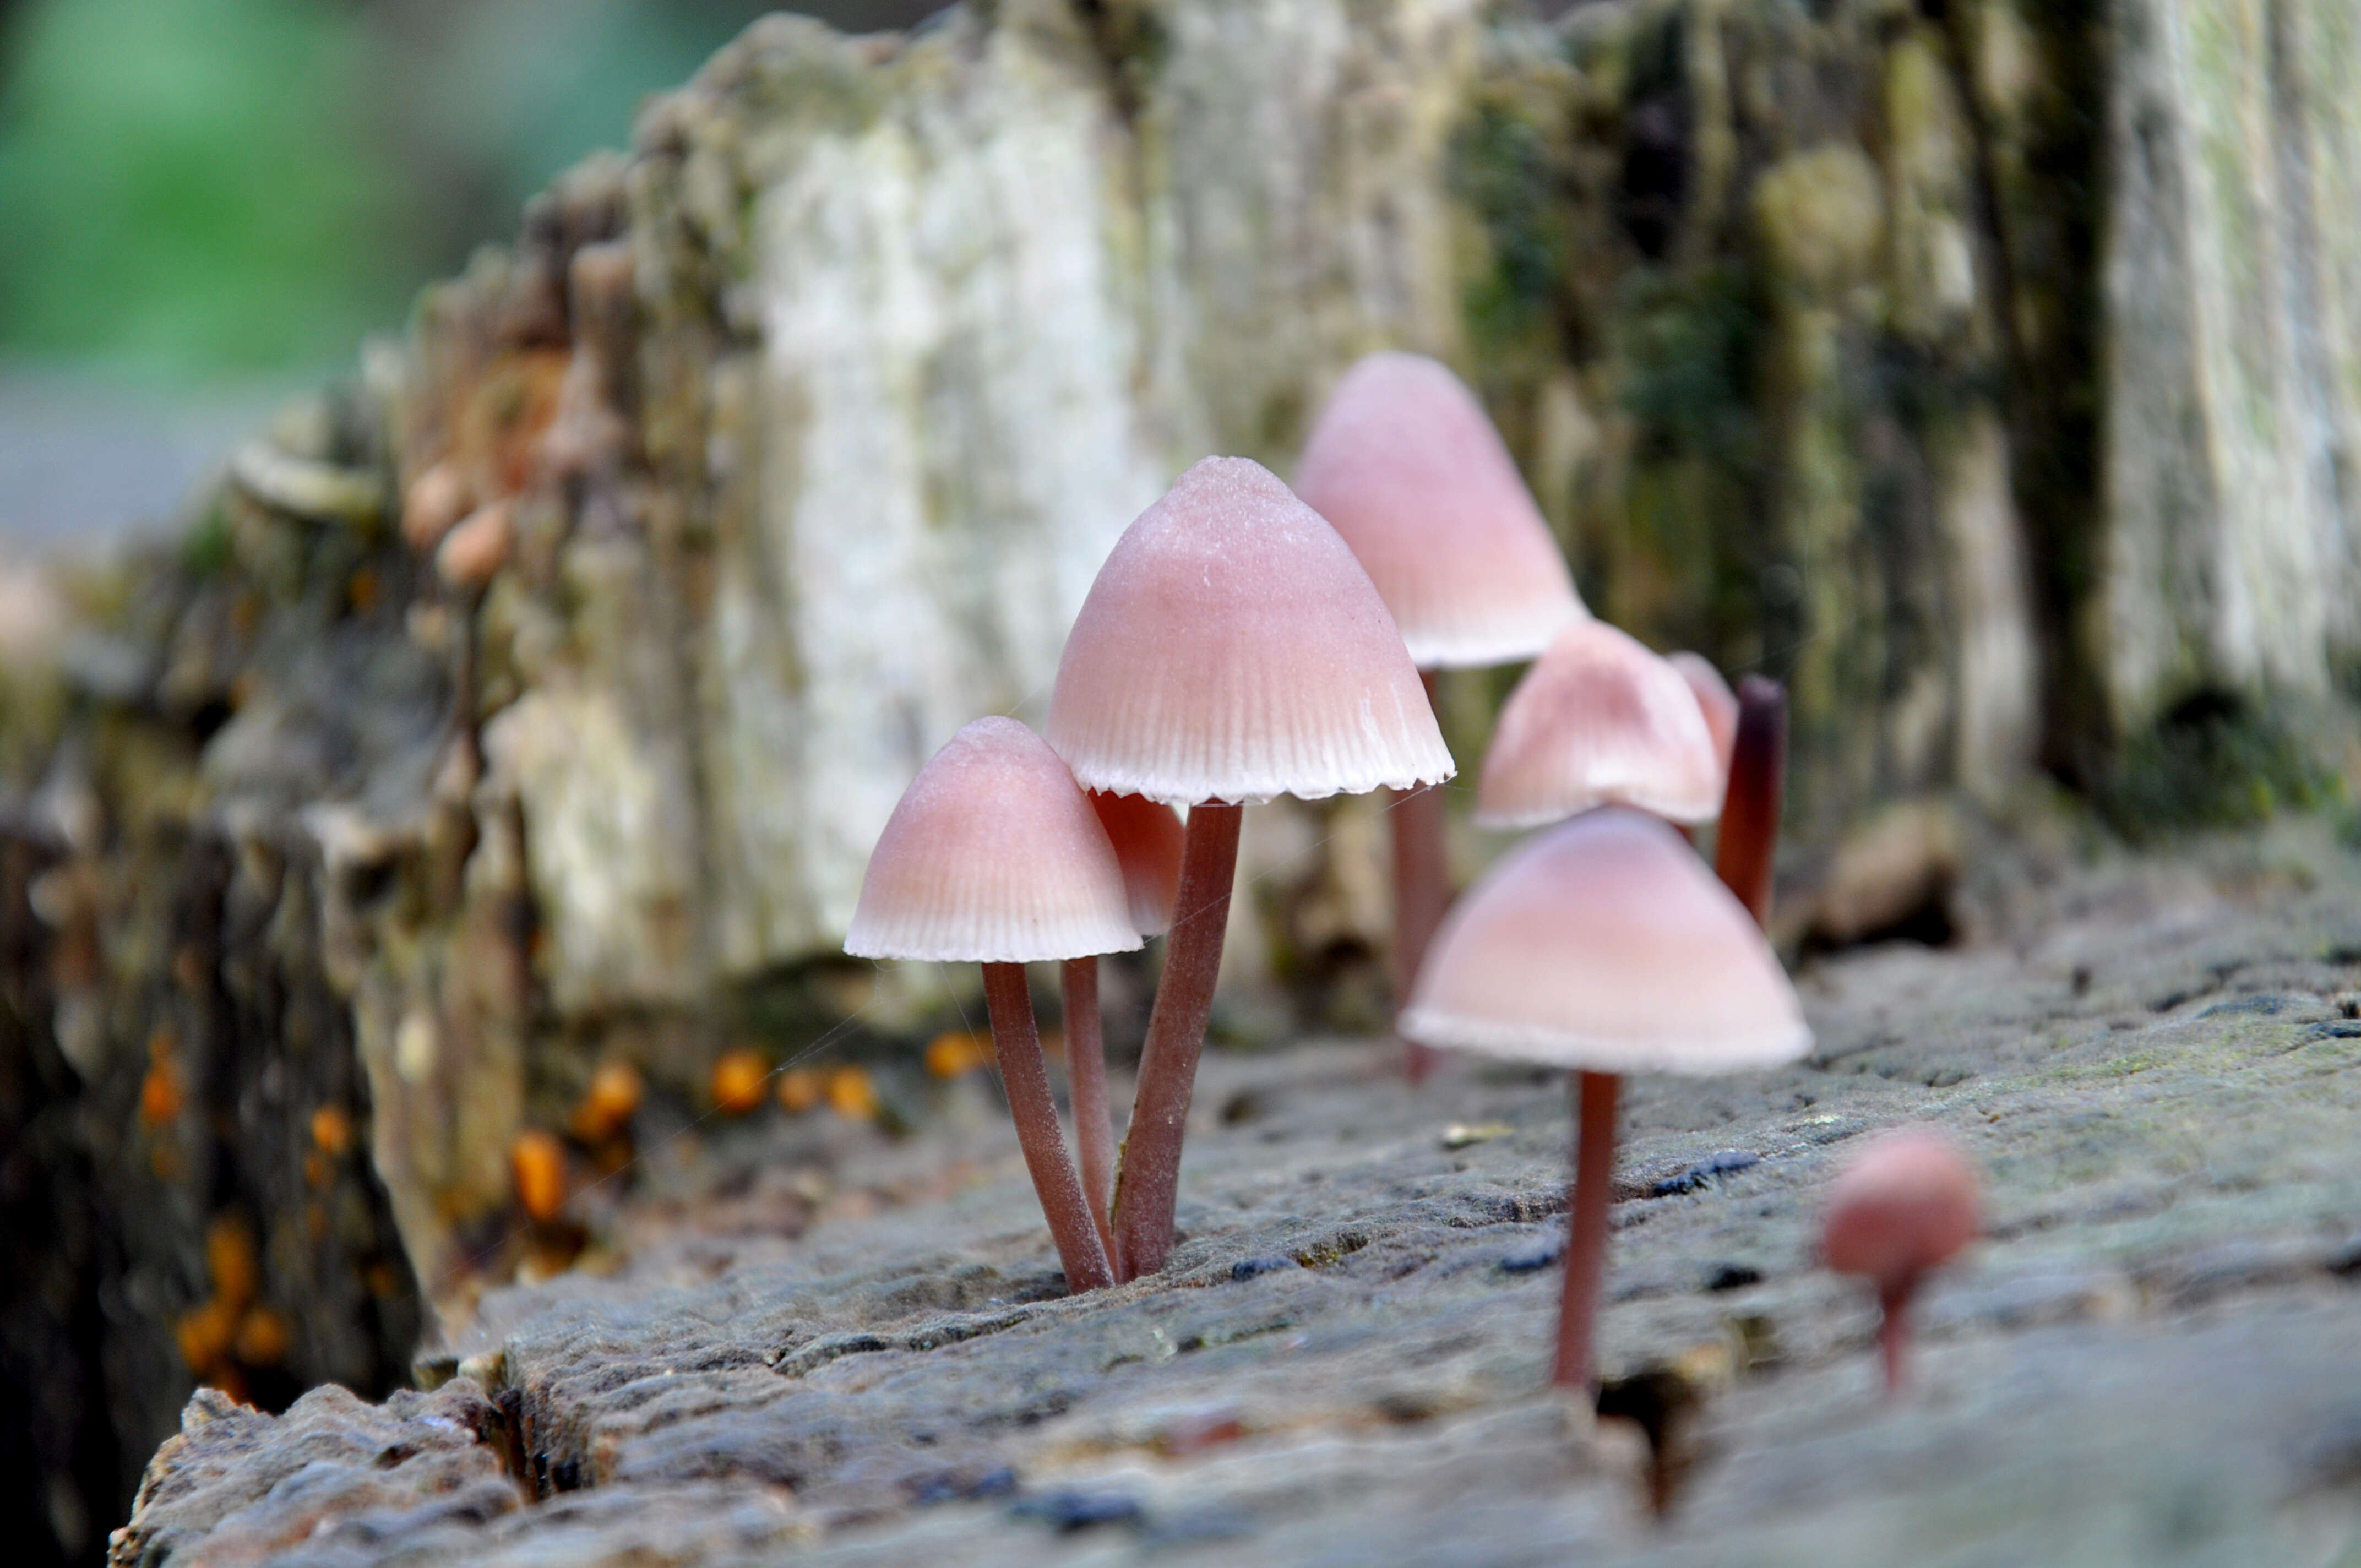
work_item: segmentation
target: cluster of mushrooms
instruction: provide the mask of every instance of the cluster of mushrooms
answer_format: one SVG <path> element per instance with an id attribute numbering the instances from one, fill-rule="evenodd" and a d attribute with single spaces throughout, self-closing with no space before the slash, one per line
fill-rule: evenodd
<path id="1" fill-rule="evenodd" d="M 1423 356 L 1381 352 L 1356 364 L 1323 407 L 1290 488 L 1254 461 L 1215 457 L 1196 463 L 1121 536 L 1086 598 L 1061 655 L 1044 736 L 1006 717 L 971 722 L 926 764 L 893 813 L 873 855 L 844 948 L 853 957 L 980 963 L 1000 1071 L 1026 1160 L 1071 1290 L 1092 1290 L 1156 1273 L 1170 1253 L 1183 1133 L 1217 976 L 1245 803 L 1392 790 L 1398 996 L 1413 1081 L 1444 1047 L 1575 1069 L 1577 1136 L 1555 1382 L 1587 1391 L 1606 1241 L 1619 1076 L 1632 1071 L 1714 1074 L 1793 1061 L 1810 1046 L 1797 1000 L 1763 933 L 1784 769 L 1784 692 L 1751 676 L 1733 693 L 1703 658 L 1659 655 L 1587 612 L 1543 521 L 1487 414 L 1450 369 Z M 1893 1376 L 1910 1286 L 1977 1232 L 1973 1176 L 1948 1145 L 1907 1135 L 1872 1150 L 1837 1185 L 1823 1255 L 1878 1283 Z M 1433 671 L 1533 661 L 1501 711 L 1477 792 L 1478 827 L 1536 829 L 1451 905 L 1438 786 L 1455 772 L 1433 711 Z M 1164 933 L 1168 944 L 1120 1153 L 1107 1102 L 1094 963 Z M 1060 962 L 1078 1163 L 1067 1152 L 1023 966 Z M 1708 871 L 1680 828 L 1719 818 L 1715 868 Z"/>

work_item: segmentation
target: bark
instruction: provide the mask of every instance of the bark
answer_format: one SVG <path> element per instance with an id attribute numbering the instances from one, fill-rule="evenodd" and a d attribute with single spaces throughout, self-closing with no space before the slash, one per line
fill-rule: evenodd
<path id="1" fill-rule="evenodd" d="M 38 941 L 9 948 L 11 1120 L 56 1184 L 58 1284 L 12 1362 L 104 1383 L 109 1438 L 62 1437 L 82 1475 L 154 1442 L 190 1378 L 178 1319 L 216 1299 L 203 1240 L 217 1221 L 252 1229 L 263 1301 L 294 1321 L 286 1376 L 381 1384 L 415 1313 L 447 1328 L 539 1253 L 515 1212 L 507 1151 L 527 1127 L 561 1128 L 599 1059 L 634 1062 L 658 1106 L 699 1115 L 721 1049 L 863 1054 L 895 1102 L 894 1043 L 952 1025 L 974 982 L 834 959 L 869 846 L 923 758 L 978 712 L 1039 718 L 1064 630 L 1114 537 L 1192 458 L 1229 451 L 1288 470 L 1312 410 L 1356 356 L 1382 345 L 1439 354 L 1477 387 L 1564 541 L 1591 607 L 1652 641 L 1784 680 L 1793 698 L 1789 824 L 1797 874 L 1886 800 L 2004 799 L 2044 765 L 2100 794 L 2156 776 L 2180 811 L 2301 796 L 2317 773 L 2282 744 L 2356 667 L 2361 436 L 2361 47 L 2334 0 L 1974 0 L 1912 12 L 1862 0 L 1613 0 L 1554 17 L 1466 0 L 1000 0 L 907 35 L 847 38 L 792 16 L 767 18 L 642 115 L 631 153 L 589 160 L 530 205 L 515 242 L 423 295 L 408 332 L 237 455 L 178 543 L 78 598 L 75 636 L 12 652 L 0 679 L 0 798 L 43 857 Z M 1361 800 L 1250 812 L 1223 1001 L 1233 1028 L 1277 1034 L 1296 1017 L 1382 1028 L 1390 913 L 1380 811 Z M 509 512 L 511 542 L 482 592 L 441 583 L 425 479 Z M 1436 698 L 1463 768 L 1477 763 L 1499 683 L 1454 673 Z M 324 1189 L 311 1184 L 299 1114 L 330 1106 L 352 1125 Z M 137 1109 L 159 1055 L 181 1076 L 179 1113 L 145 1128 Z M 139 1306 L 93 1328 L 107 1271 Z M 585 1183 L 629 1148 L 574 1142 Z"/>

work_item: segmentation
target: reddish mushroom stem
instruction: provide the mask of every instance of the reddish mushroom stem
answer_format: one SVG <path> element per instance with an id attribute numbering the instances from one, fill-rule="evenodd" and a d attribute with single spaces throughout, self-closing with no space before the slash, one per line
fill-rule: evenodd
<path id="1" fill-rule="evenodd" d="M 1134 1278 L 1160 1270 L 1172 1244 L 1179 1169 L 1186 1121 L 1218 970 L 1235 874 L 1242 806 L 1209 801 L 1190 809 L 1184 834 L 1180 876 L 1164 964 L 1142 1052 L 1132 1116 L 1116 1181 L 1113 1210 L 1116 1263 L 1124 1279 Z"/>
<path id="2" fill-rule="evenodd" d="M 1023 964 L 989 962 L 983 965 L 986 999 L 1001 1074 L 1026 1162 L 1065 1271 L 1070 1291 L 1079 1293 L 1115 1283 L 1105 1251 L 1065 1145 L 1049 1087 Z"/>
<path id="3" fill-rule="evenodd" d="M 1616 1074 L 1580 1071 L 1575 1085 L 1577 1129 L 1575 1151 L 1575 1177 L 1569 1209 L 1569 1230 L 1554 1382 L 1560 1387 L 1587 1394 L 1594 1381 L 1593 1340 L 1609 1234 L 1609 1213 L 1620 1080 Z"/>
<path id="4" fill-rule="evenodd" d="M 1110 1203 L 1115 1160 L 1115 1147 L 1106 1093 L 1102 1018 L 1098 994 L 1096 957 L 1087 956 L 1065 960 L 1060 969 L 1070 1088 L 1082 1186 L 1093 1220 L 1111 1260 L 1115 1253 L 1110 1222 Z"/>
<path id="5" fill-rule="evenodd" d="M 1881 1321 L 1878 1334 L 1888 1398 L 1900 1394 L 1905 1383 L 1905 1353 L 1908 1333 L 1908 1309 L 1917 1281 L 1916 1275 L 1904 1280 L 1880 1288 Z"/>
<path id="6" fill-rule="evenodd" d="M 1786 693 L 1778 682 L 1750 674 L 1740 681 L 1738 726 L 1717 839 L 1715 867 L 1718 876 L 1762 926 L 1767 922 L 1783 791 L 1787 726 Z"/>
<path id="7" fill-rule="evenodd" d="M 1440 786 L 1424 786 L 1399 795 L 1390 811 L 1395 870 L 1395 920 L 1393 993 L 1397 1012 L 1407 1005 L 1427 948 L 1446 910 L 1449 895 L 1444 834 L 1445 818 Z M 1433 1069 L 1438 1056 L 1433 1048 L 1405 1039 L 1406 1067 L 1411 1083 L 1422 1082 Z"/>
<path id="8" fill-rule="evenodd" d="M 1407 1005 L 1425 952 L 1450 903 L 1444 801 L 1439 784 L 1392 793 L 1395 798 L 1389 812 L 1394 859 L 1396 923 L 1393 960 L 1393 997 L 1397 1014 Z M 1404 1039 L 1406 1073 L 1412 1085 L 1424 1081 L 1437 1063 L 1437 1053 L 1431 1047 Z M 1435 706 L 1436 687 L 1434 672 L 1422 669 L 1420 677 L 1430 708 Z"/>

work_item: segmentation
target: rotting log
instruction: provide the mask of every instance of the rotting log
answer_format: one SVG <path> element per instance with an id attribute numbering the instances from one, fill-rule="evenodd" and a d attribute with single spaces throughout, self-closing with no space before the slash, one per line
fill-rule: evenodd
<path id="1" fill-rule="evenodd" d="M 1892 797 L 2002 802 L 2043 766 L 2104 795 L 2134 757 L 2247 769 L 2205 800 L 2301 794 L 2308 773 L 2279 742 L 2356 667 L 2361 291 L 2361 46 L 2333 0 L 2075 4 L 1608 0 L 1550 18 L 1471 0 L 1008 0 L 952 9 L 914 35 L 848 38 L 789 16 L 764 20 L 642 115 L 632 152 L 588 161 L 529 206 L 517 239 L 424 295 L 404 338 L 370 345 L 355 378 L 242 451 L 177 548 L 76 592 L 82 631 L 6 675 L 0 762 L 48 892 L 8 962 L 14 1120 L 55 1180 L 94 1261 L 21 1346 L 97 1343 L 134 1398 L 74 1464 L 92 1475 L 153 1443 L 192 1377 L 178 1320 L 213 1299 L 203 1238 L 232 1210 L 256 1234 L 259 1297 L 292 1312 L 289 1378 L 390 1376 L 409 1301 L 457 1314 L 523 1255 L 506 1157 L 521 1129 L 558 1125 L 603 1052 L 692 1108 L 704 1063 L 737 1036 L 798 1050 L 834 1020 L 892 1035 L 942 1009 L 942 983 L 831 963 L 875 831 L 925 755 L 978 712 L 1039 713 L 1066 624 L 1120 528 L 1193 457 L 1239 452 L 1287 472 L 1312 409 L 1355 356 L 1389 345 L 1438 354 L 1479 389 L 1567 548 L 1591 605 L 1653 641 L 1784 679 L 1795 697 L 1791 828 L 1808 853 Z M 1295 1009 L 1381 1026 L 1387 913 L 1376 808 L 1351 802 L 1250 813 L 1239 912 L 1269 939 L 1230 943 L 1233 1026 Z M 303 1207 L 301 1137 L 255 1138 L 242 1117 L 293 1115 L 301 1089 L 350 1119 L 327 1254 L 269 1239 Z M 188 1184 L 159 1176 L 138 1119 L 159 1057 L 181 1063 Z M 1463 766 L 1475 764 L 1502 677 L 1448 675 L 1438 702 Z M 108 1267 L 140 1306 L 98 1331 L 89 1305 Z M 464 562 L 435 552 L 463 514 L 498 505 Z"/>

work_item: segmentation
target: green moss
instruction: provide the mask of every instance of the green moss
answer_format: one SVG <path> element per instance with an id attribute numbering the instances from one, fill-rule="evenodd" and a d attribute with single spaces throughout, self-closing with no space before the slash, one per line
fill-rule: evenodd
<path id="1" fill-rule="evenodd" d="M 1472 344 L 1485 358 L 1532 343 L 1536 335 L 1554 329 L 1559 285 L 1567 273 L 1571 247 L 1560 160 L 1542 129 L 1499 103 L 1481 103 L 1452 139 L 1449 166 L 1450 190 L 1477 218 L 1488 242 L 1491 264 L 1469 280 L 1463 296 L 1463 310 Z"/>
<path id="2" fill-rule="evenodd" d="M 1628 543 L 1616 567 L 1612 601 L 1618 616 L 1686 645 L 1701 647 L 1726 662 L 1795 641 L 1787 629 L 1771 622 L 1794 607 L 1765 605 L 1764 575 L 1779 559 L 1763 510 L 1772 488 L 1765 481 L 1769 433 L 1754 396 L 1768 324 L 1754 274 L 1736 263 L 1727 263 L 1679 272 L 1647 269 L 1629 275 L 1619 289 L 1611 332 L 1620 403 L 1637 429 L 1621 520 Z"/>
<path id="3" fill-rule="evenodd" d="M 2178 829 L 2257 825 L 2284 810 L 2311 810 L 2343 803 L 2342 784 L 2283 712 L 2227 693 L 2205 692 L 2183 700 L 2150 729 L 2123 745 L 2099 797 L 2102 809 L 2120 832 L 2138 842 Z"/>
<path id="4" fill-rule="evenodd" d="M 1724 263 L 1681 275 L 1644 269 L 1627 277 L 1619 295 L 1617 348 L 1625 368 L 1620 401 L 1642 428 L 1644 456 L 1697 455 L 1726 469 L 1751 470 L 1759 459 L 1763 433 L 1752 398 L 1757 359 L 1767 325 L 1752 274 L 1741 267 Z"/>

